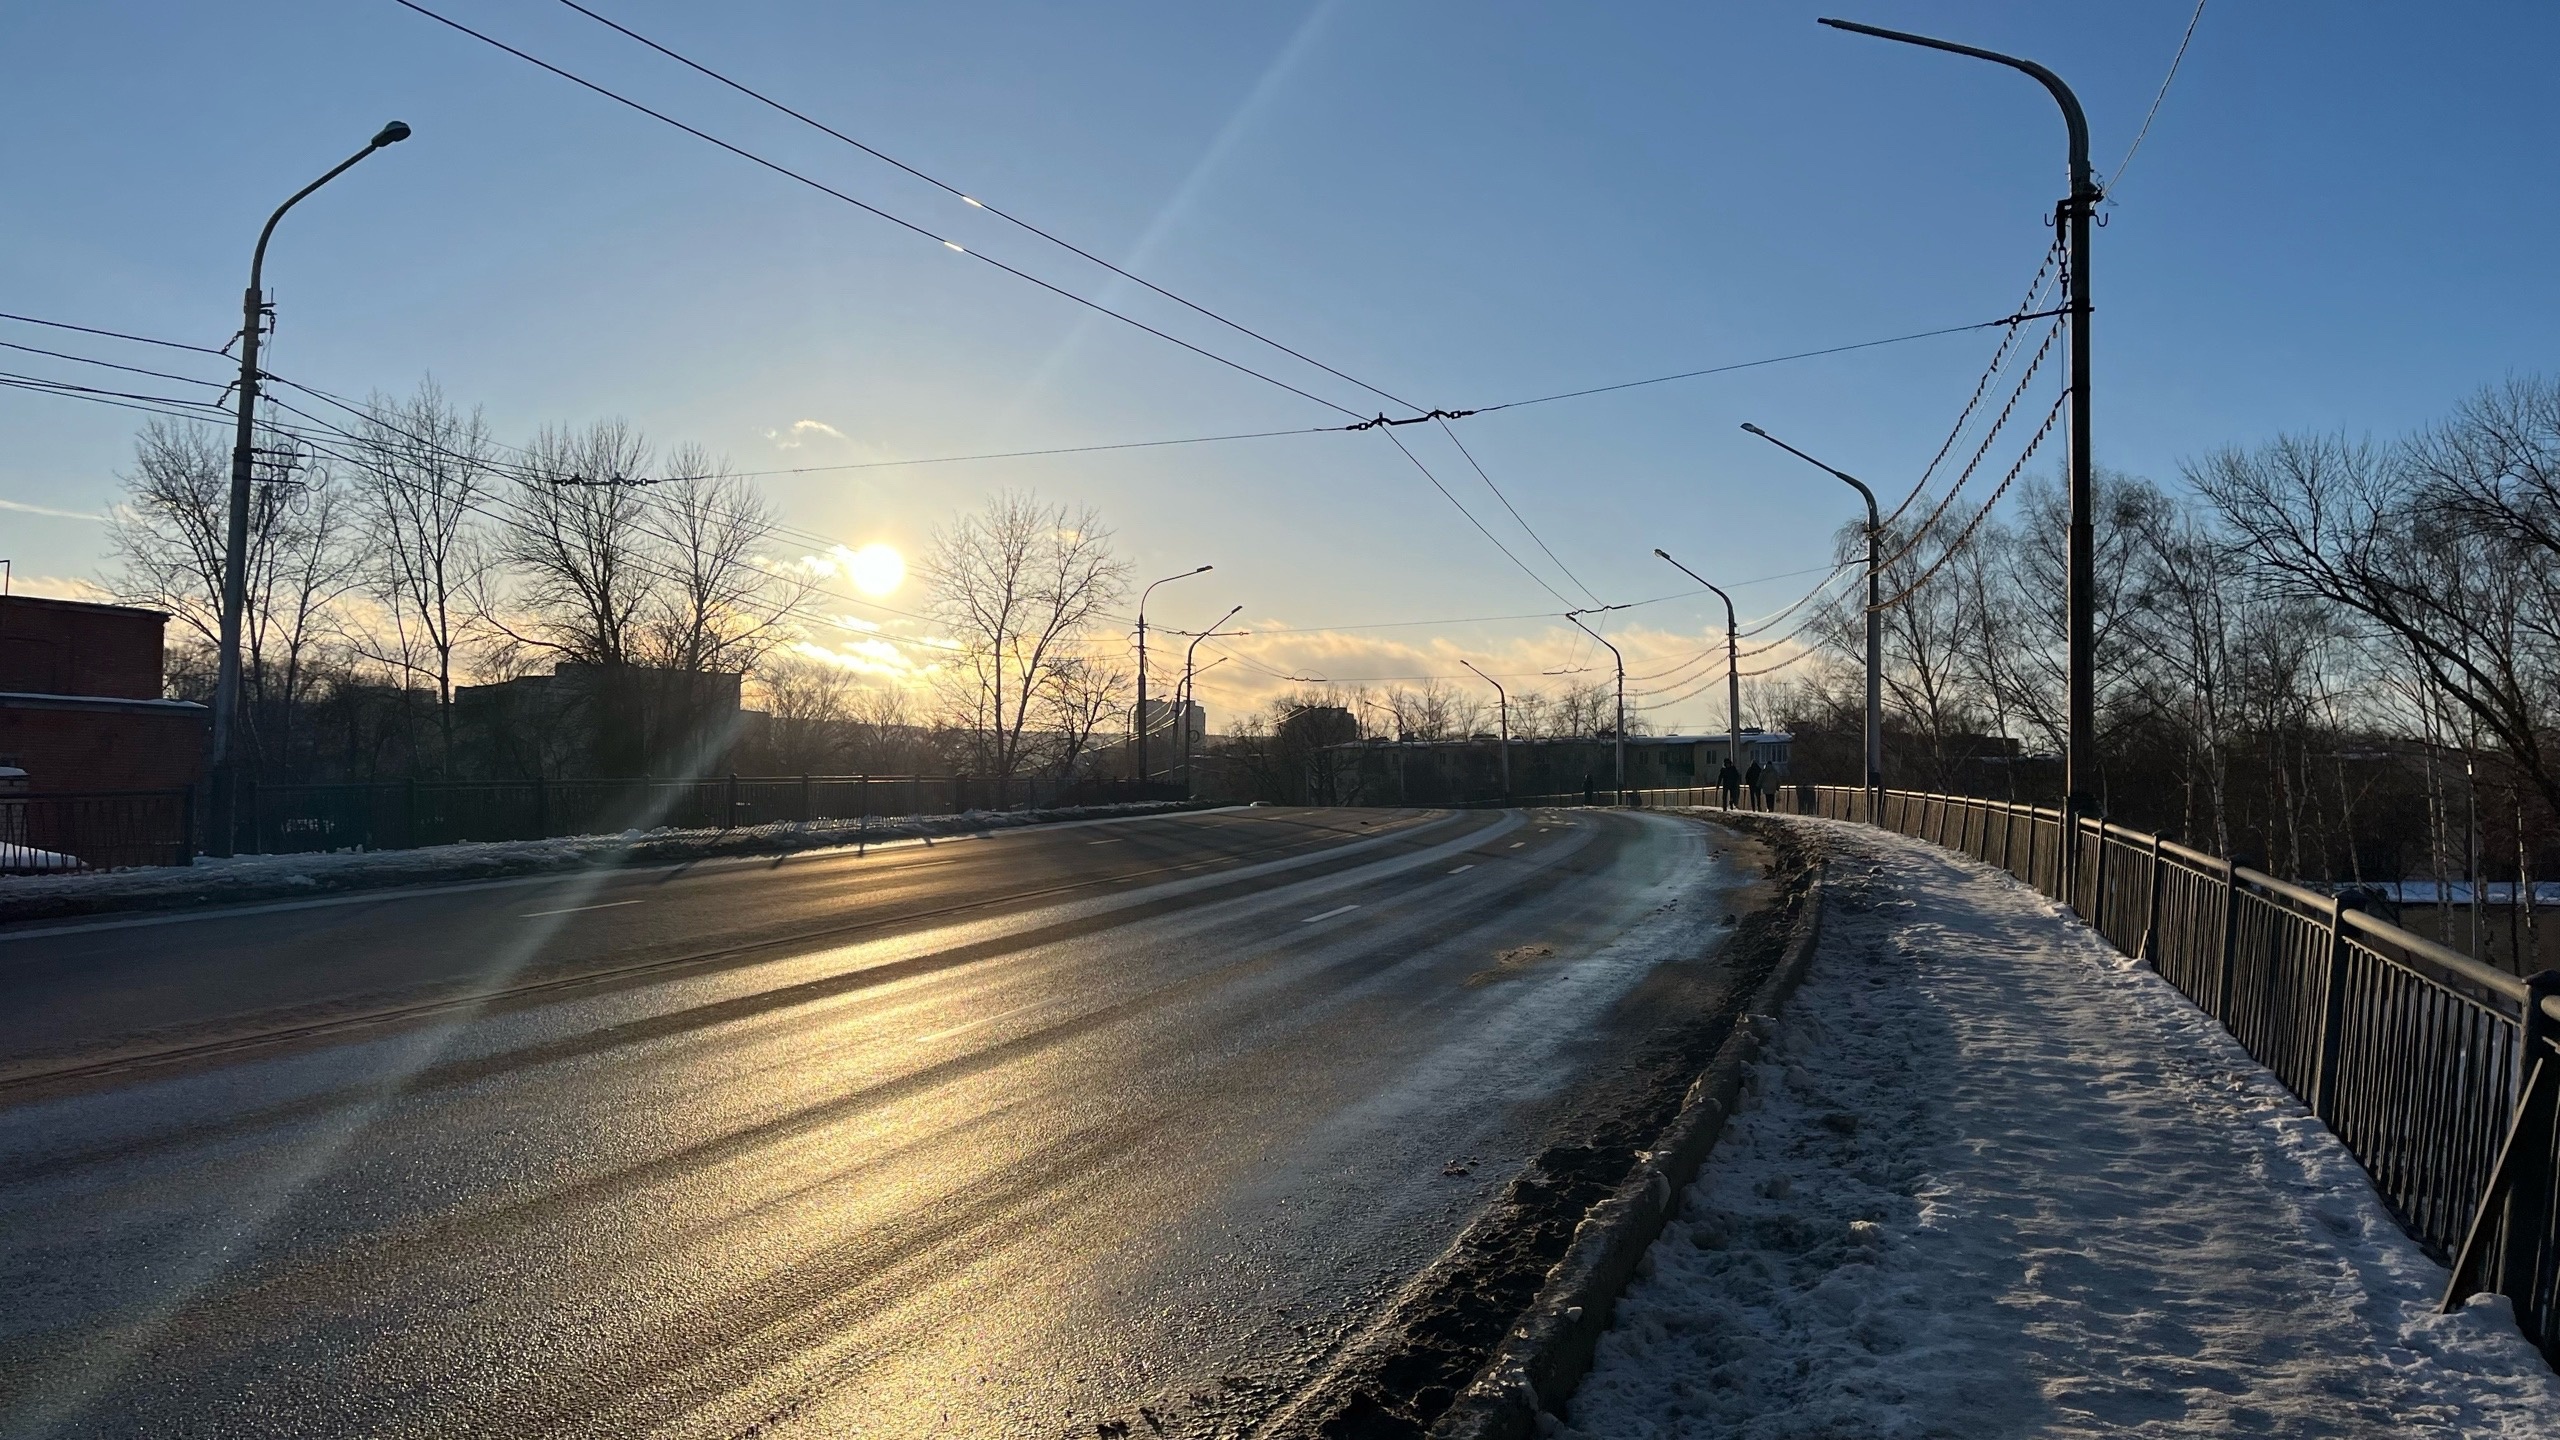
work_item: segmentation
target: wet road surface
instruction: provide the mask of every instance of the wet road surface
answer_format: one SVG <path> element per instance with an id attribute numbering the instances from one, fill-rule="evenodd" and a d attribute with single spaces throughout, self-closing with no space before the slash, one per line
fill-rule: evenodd
<path id="1" fill-rule="evenodd" d="M 1406 1277 L 1446 1245 L 1535 1149 L 1542 1122 L 1631 1024 L 1627 996 L 1662 959 L 1712 951 L 1740 885 L 1717 833 L 1689 820 L 1626 812 L 1408 812 L 1259 809 L 1025 830 L 922 846 L 482 885 L 0 933 L 0 1434 L 88 1435 L 1055 1435 L 1238 1434 L 1284 1399 Z"/>

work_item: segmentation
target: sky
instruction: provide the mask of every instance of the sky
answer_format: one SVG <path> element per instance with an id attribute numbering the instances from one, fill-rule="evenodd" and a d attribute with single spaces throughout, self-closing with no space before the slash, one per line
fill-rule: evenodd
<path id="1" fill-rule="evenodd" d="M 917 554 L 952 516 L 1007 488 L 1097 510 L 1140 581 L 1214 563 L 1214 572 L 1158 591 L 1150 624 L 1194 628 L 1244 606 L 1200 690 L 1217 727 L 1298 676 L 1470 680 L 1461 656 L 1517 686 L 1607 679 L 1607 657 L 1556 617 L 1566 604 L 1656 602 L 1594 618 L 1642 674 L 1711 645 L 1723 611 L 1655 557 L 1657 546 L 1732 590 L 1747 622 L 1798 597 L 1851 512 L 1846 488 L 1738 430 L 1749 419 L 1895 496 L 1920 476 L 1999 339 L 1987 329 L 1398 429 L 1420 467 L 1374 430 L 932 465 L 878 462 L 1329 427 L 1400 406 L 1164 300 L 646 50 L 554 0 L 419 2 L 967 247 L 965 254 L 759 167 L 384 0 L 21 0 L 0 12 L 0 311 L 216 346 L 234 331 L 249 248 L 268 210 L 396 117 L 416 130 L 294 211 L 268 257 L 279 322 L 268 368 L 343 395 L 406 391 L 427 375 L 510 439 L 614 416 L 752 471 L 796 533 Z M 2011 70 L 1817 27 L 1825 12 L 2037 58 L 2078 90 L 2102 177 L 2123 159 L 2195 10 L 2191 0 L 2083 6 L 1847 0 L 1802 4 L 866 5 L 595 0 L 591 8 L 1155 283 L 1416 406 L 1458 410 L 1995 319 L 2019 304 L 2065 184 L 2063 124 L 2043 90 Z M 2101 464 L 2172 483 L 2185 459 L 2299 430 L 2393 436 L 2441 415 L 2479 385 L 2550 368 L 2560 111 L 2546 100 L 2560 10 L 2543 4 L 2282 6 L 2208 0 L 2190 48 L 2094 239 L 2094 455 Z M 101 574 L 104 527 L 141 416 L 54 396 L 0 389 L 0 548 L 21 588 L 62 593 Z M 1631 691 L 1657 729 L 1722 728 L 1721 686 L 1701 669 Z M 0 339 L 222 379 L 221 361 L 0 322 Z M 1331 402 L 1309 400 L 1002 272 L 996 259 Z M 915 580 L 871 606 L 828 599 L 893 642 L 925 634 Z M 172 388 L 9 350 L 0 371 Z"/>

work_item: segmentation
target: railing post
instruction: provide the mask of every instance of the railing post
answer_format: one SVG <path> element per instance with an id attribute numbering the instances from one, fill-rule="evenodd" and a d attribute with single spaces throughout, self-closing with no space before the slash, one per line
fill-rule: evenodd
<path id="1" fill-rule="evenodd" d="M 550 839 L 550 810 L 547 778 L 538 773 L 534 780 L 535 804 L 535 839 Z"/>
<path id="2" fill-rule="evenodd" d="M 2163 836 L 2155 833 L 2151 838 L 2145 919 L 2137 959 L 2157 966 L 2156 939 L 2163 893 Z"/>
<path id="3" fill-rule="evenodd" d="M 2223 858 L 2225 891 L 2219 946 L 2219 959 L 2216 983 L 2216 1005 L 2212 1016 L 2228 1030 L 2231 1025 L 2231 1008 L 2234 986 L 2239 893 L 2236 860 Z"/>
<path id="4" fill-rule="evenodd" d="M 2336 1085 L 2336 1074 L 2342 1039 L 2347 966 L 2347 944 L 2341 918 L 2346 908 L 2340 895 L 2330 895 L 2321 1025 L 2311 1100 L 2313 1112 L 2326 1123 L 2331 1122 Z"/>
<path id="5" fill-rule="evenodd" d="M 404 778 L 404 807 L 403 848 L 420 848 L 419 833 L 418 782 L 414 775 Z"/>
<path id="6" fill-rule="evenodd" d="M 179 845 L 179 858 L 181 864 L 191 867 L 198 850 L 195 834 L 195 788 L 191 785 L 181 792 L 181 821 Z"/>
<path id="7" fill-rule="evenodd" d="M 2094 840 L 2096 851 L 2087 909 L 2091 927 L 2104 939 L 2106 934 L 2105 926 L 2107 899 L 2107 877 L 2109 848 L 2105 821 L 2099 820 L 2094 823 Z"/>
<path id="8" fill-rule="evenodd" d="M 2550 1319 L 2547 1308 L 2536 1303 L 2545 1246 L 2550 1236 L 2554 1181 L 2551 1164 L 2556 1132 L 2560 1132 L 2560 1054 L 2554 1054 L 2555 1026 L 2545 1007 L 2560 997 L 2560 972 L 2546 970 L 2527 978 L 2519 1050 L 2524 1075 L 2511 1122 L 2456 1259 L 2440 1310 L 2450 1314 L 2479 1289 L 2489 1241 L 2502 1238 L 2498 1277 L 2488 1288 L 2511 1299 L 2528 1336 L 2547 1347 L 2549 1334 L 2536 1332 L 2534 1316 Z"/>
<path id="9" fill-rule="evenodd" d="M 734 771 L 727 775 L 725 799 L 726 803 L 723 830 L 734 830 L 737 824 L 738 810 L 738 777 Z"/>
<path id="10" fill-rule="evenodd" d="M 804 773 L 800 778 L 799 822 L 806 826 L 812 819 L 812 784 L 811 777 Z"/>

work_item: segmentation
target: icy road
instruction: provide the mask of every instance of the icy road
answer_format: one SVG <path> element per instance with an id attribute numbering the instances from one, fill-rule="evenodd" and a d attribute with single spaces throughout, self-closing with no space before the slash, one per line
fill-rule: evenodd
<path id="1" fill-rule="evenodd" d="M 1233 1434 L 1283 1400 L 1382 1299 L 1474 1217 L 1645 1015 L 1641 988 L 1668 957 L 1711 966 L 1739 876 L 1698 821 L 1628 813 L 1251 810 L 1019 830 L 976 840 L 351 896 L 304 903 L 0 931 L 0 1431 L 17 1436 Z"/>

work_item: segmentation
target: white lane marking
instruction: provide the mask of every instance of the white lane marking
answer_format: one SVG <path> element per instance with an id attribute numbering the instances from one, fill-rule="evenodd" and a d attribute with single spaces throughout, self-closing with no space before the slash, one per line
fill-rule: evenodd
<path id="1" fill-rule="evenodd" d="M 1115 838 L 1085 842 L 1089 845 L 1111 845 L 1127 842 L 1124 840 Z"/>
<path id="2" fill-rule="evenodd" d="M 1522 848 L 1528 842 L 1512 842 L 1508 848 Z"/>
<path id="3" fill-rule="evenodd" d="M 647 903 L 640 899 L 610 902 L 525 913 L 518 918 L 536 918 Z"/>
<path id="4" fill-rule="evenodd" d="M 1306 918 L 1299 923 L 1313 923 L 1338 916 L 1361 907 L 1357 903 L 1344 905 Z"/>
<path id="5" fill-rule="evenodd" d="M 1447 873 L 1454 875 L 1461 873 L 1474 868 L 1474 864 L 1472 862 L 1465 864 L 1461 864 Z"/>

